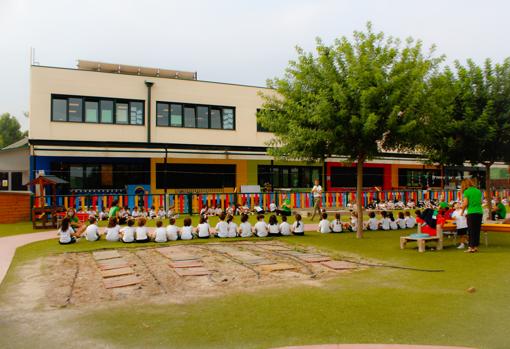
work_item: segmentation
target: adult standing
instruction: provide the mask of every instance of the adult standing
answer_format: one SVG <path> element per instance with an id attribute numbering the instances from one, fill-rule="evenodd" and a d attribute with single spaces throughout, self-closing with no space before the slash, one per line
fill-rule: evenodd
<path id="1" fill-rule="evenodd" d="M 322 188 L 319 183 L 319 179 L 315 179 L 314 183 L 314 187 L 313 187 L 311 192 L 312 192 L 314 204 L 314 209 L 313 214 L 311 219 L 313 220 L 317 213 L 320 218 L 321 216 L 322 196 Z"/>
<path id="2" fill-rule="evenodd" d="M 469 242 L 469 248 L 465 252 L 473 253 L 477 252 L 480 240 L 480 233 L 483 215 L 482 200 L 482 193 L 475 185 L 472 179 L 464 179 L 461 186 L 463 193 L 462 215 L 467 209 L 467 219 Z"/>

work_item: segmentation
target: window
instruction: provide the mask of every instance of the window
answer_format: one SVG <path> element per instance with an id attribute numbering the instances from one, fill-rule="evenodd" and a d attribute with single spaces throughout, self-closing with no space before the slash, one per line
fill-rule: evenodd
<path id="1" fill-rule="evenodd" d="M 70 181 L 69 179 L 70 188 L 73 189 L 79 189 L 83 188 L 83 166 L 79 165 L 71 165 L 69 169 Z"/>
<path id="2" fill-rule="evenodd" d="M 210 164 L 166 164 L 166 172 L 165 169 L 165 164 L 156 164 L 156 188 L 161 189 L 165 188 L 178 189 L 215 188 L 231 188 L 236 186 L 236 165 Z"/>
<path id="3" fill-rule="evenodd" d="M 119 124 L 128 124 L 128 104 L 126 103 L 116 103 L 116 123 Z"/>
<path id="4" fill-rule="evenodd" d="M 9 173 L 7 172 L 0 172 L 0 190 L 5 190 L 3 191 L 9 190 Z"/>
<path id="5" fill-rule="evenodd" d="M 345 187 L 352 188 L 356 187 L 357 180 L 356 169 L 355 167 L 331 167 L 331 187 Z M 383 186 L 384 174 L 384 168 L 378 167 L 368 167 L 363 169 L 363 187 L 379 187 Z"/>
<path id="6" fill-rule="evenodd" d="M 80 98 L 69 98 L 68 105 L 68 110 L 69 118 L 68 120 L 72 122 L 82 122 L 82 99 Z"/>
<path id="7" fill-rule="evenodd" d="M 184 106 L 184 127 L 188 127 L 193 128 L 195 127 L 195 108 L 186 106 L 185 108 Z"/>
<path id="8" fill-rule="evenodd" d="M 221 110 L 219 109 L 211 109 L 210 112 L 210 128 L 213 129 L 220 129 L 222 128 L 221 117 Z"/>
<path id="9" fill-rule="evenodd" d="M 113 109 L 114 111 L 113 105 L 113 101 L 109 100 L 101 100 L 100 102 L 101 116 L 101 123 L 113 123 Z"/>
<path id="10" fill-rule="evenodd" d="M 223 129 L 229 130 L 233 130 L 234 128 L 234 110 L 230 108 L 224 108 L 223 111 Z"/>
<path id="11" fill-rule="evenodd" d="M 201 106 L 197 106 L 197 128 L 209 128 L 209 120 L 208 116 L 209 114 L 208 107 Z"/>
<path id="12" fill-rule="evenodd" d="M 27 187 L 23 185 L 22 176 L 22 172 L 11 172 L 11 190 L 20 191 L 27 190 Z"/>
<path id="13" fill-rule="evenodd" d="M 168 126 L 169 122 L 169 105 L 165 103 L 157 103 L 156 106 L 156 125 L 159 126 Z"/>
<path id="14" fill-rule="evenodd" d="M 99 111 L 98 102 L 96 101 L 86 101 L 85 104 L 85 122 L 97 123 L 98 121 Z"/>
<path id="15" fill-rule="evenodd" d="M 314 166 L 280 166 L 276 165 L 272 166 L 266 165 L 258 165 L 258 184 L 262 187 L 264 187 L 266 183 L 270 183 L 275 188 L 308 188 L 313 186 L 313 178 L 320 178 L 319 175 L 321 170 L 320 167 Z M 312 173 L 317 175 L 316 177 L 312 177 Z"/>
<path id="16" fill-rule="evenodd" d="M 400 168 L 398 171 L 398 183 L 399 187 L 420 187 L 420 188 L 429 186 L 433 187 L 436 186 L 440 186 L 440 170 L 407 169 Z"/>
<path id="17" fill-rule="evenodd" d="M 134 101 L 130 102 L 130 114 L 131 118 L 130 123 L 133 125 L 143 125 L 144 123 L 144 106 L 142 102 L 132 102 Z"/>
<path id="18" fill-rule="evenodd" d="M 182 127 L 183 125 L 182 109 L 182 105 L 176 104 L 171 104 L 170 111 L 170 126 L 177 127 Z"/>
<path id="19" fill-rule="evenodd" d="M 55 121 L 67 121 L 67 99 L 56 99 L 56 98 L 52 100 L 52 120 Z"/>

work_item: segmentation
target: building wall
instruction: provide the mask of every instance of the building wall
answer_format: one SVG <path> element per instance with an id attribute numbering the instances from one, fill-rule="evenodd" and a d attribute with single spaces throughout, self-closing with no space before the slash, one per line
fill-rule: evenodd
<path id="1" fill-rule="evenodd" d="M 30 220 L 30 197 L 31 193 L 27 192 L 0 192 L 0 212 L 2 212 L 0 215 L 0 223 L 15 223 Z"/>
<path id="2" fill-rule="evenodd" d="M 238 85 L 198 81 L 138 76 L 80 70 L 32 66 L 31 71 L 30 122 L 30 139 L 46 139 L 88 141 L 106 141 L 147 142 L 147 88 L 144 81 L 149 80 L 155 82 L 152 88 L 151 133 L 151 141 L 155 143 L 203 144 L 246 146 L 263 146 L 271 137 L 270 133 L 256 131 L 256 110 L 262 105 L 262 99 L 259 93 L 275 93 L 270 89 Z M 146 121 L 144 126 L 99 124 L 64 122 L 51 122 L 51 94 L 56 94 L 146 100 L 145 109 Z M 235 115 L 236 130 L 219 130 L 166 127 L 156 127 L 156 101 L 175 102 L 225 106 L 232 106 L 236 108 Z"/>
<path id="3" fill-rule="evenodd" d="M 23 184 L 28 183 L 30 179 L 29 151 L 29 148 L 24 148 L 12 149 L 0 151 L 0 172 L 22 172 L 22 178 Z"/>

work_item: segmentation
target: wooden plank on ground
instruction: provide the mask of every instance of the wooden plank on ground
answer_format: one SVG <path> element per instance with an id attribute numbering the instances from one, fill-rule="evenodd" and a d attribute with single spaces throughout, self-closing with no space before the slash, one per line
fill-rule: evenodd
<path id="1" fill-rule="evenodd" d="M 104 278 L 108 278 L 113 277 L 126 275 L 133 274 L 134 272 L 134 270 L 130 267 L 126 267 L 122 268 L 106 270 L 102 270 L 101 273 L 102 277 Z"/>
<path id="2" fill-rule="evenodd" d="M 281 271 L 288 270 L 292 270 L 297 268 L 297 267 L 291 264 L 283 263 L 278 263 L 276 264 L 266 265 L 262 265 L 258 268 L 262 271 L 269 272 Z"/>
<path id="3" fill-rule="evenodd" d="M 273 265 L 277 263 L 273 261 L 265 258 L 260 257 L 256 257 L 254 258 L 240 259 L 245 263 L 253 265 Z"/>
<path id="4" fill-rule="evenodd" d="M 180 268 L 174 269 L 176 273 L 180 276 L 184 277 L 185 276 L 198 276 L 209 275 L 210 271 L 206 269 L 201 267 L 196 267 L 198 268 Z"/>
<path id="5" fill-rule="evenodd" d="M 103 282 L 106 289 L 108 289 L 122 287 L 138 284 L 141 282 L 141 279 L 134 275 L 127 275 L 129 276 L 125 276 L 115 277 L 103 279 Z"/>
<path id="6" fill-rule="evenodd" d="M 315 263 L 326 262 L 331 260 L 331 258 L 326 256 L 302 256 L 304 257 L 300 257 L 300 259 L 308 263 Z"/>
<path id="7" fill-rule="evenodd" d="M 199 257 L 195 256 L 192 255 L 183 251 L 180 251 L 174 248 L 164 247 L 166 248 L 157 248 L 156 251 L 157 251 L 164 256 L 174 261 L 196 260 L 200 259 Z"/>
<path id="8" fill-rule="evenodd" d="M 119 258 L 121 257 L 117 250 L 109 250 L 107 251 L 97 251 L 92 253 L 93 257 L 96 261 L 108 259 Z"/>
<path id="9" fill-rule="evenodd" d="M 203 262 L 199 260 L 184 260 L 182 261 L 176 261 L 170 262 L 170 266 L 174 268 L 190 268 L 203 267 Z"/>
<path id="10" fill-rule="evenodd" d="M 130 266 L 128 262 L 121 258 L 116 258 L 118 259 L 110 259 L 99 261 L 97 263 L 99 268 L 103 270 L 117 269 L 122 268 L 128 267 Z"/>
<path id="11" fill-rule="evenodd" d="M 332 261 L 321 262 L 321 266 L 322 265 L 331 269 L 336 270 L 341 270 L 356 269 L 357 265 L 353 263 L 343 261 L 339 261 L 331 260 Z"/>

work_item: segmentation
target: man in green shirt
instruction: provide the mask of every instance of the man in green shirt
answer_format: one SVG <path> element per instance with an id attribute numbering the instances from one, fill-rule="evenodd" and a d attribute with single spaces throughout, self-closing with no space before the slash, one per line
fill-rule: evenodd
<path id="1" fill-rule="evenodd" d="M 506 218 L 506 215 L 507 213 L 505 205 L 502 203 L 500 198 L 498 196 L 495 200 L 496 204 L 492 211 L 492 215 L 491 215 L 493 220 L 504 219 Z"/>

